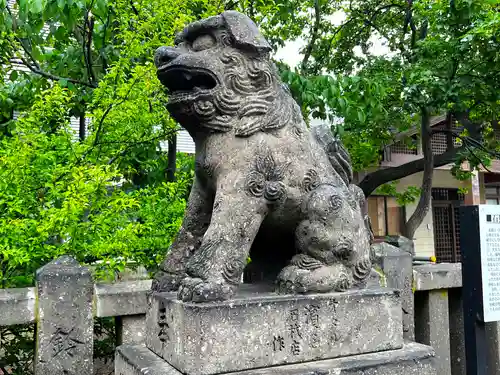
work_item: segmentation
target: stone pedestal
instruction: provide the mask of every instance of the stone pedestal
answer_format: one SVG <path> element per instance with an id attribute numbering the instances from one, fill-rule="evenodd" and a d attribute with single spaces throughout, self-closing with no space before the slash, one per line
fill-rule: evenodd
<path id="1" fill-rule="evenodd" d="M 305 295 L 279 295 L 252 285 L 243 285 L 233 300 L 216 303 L 187 303 L 179 301 L 172 292 L 152 295 L 146 322 L 146 346 L 124 346 L 117 352 L 116 375 L 146 374 L 193 375 L 214 375 L 224 373 L 242 373 L 255 374 L 275 372 L 304 374 L 314 372 L 341 374 L 381 374 L 434 374 L 432 364 L 434 353 L 430 347 L 413 344 L 404 346 L 401 301 L 399 292 L 386 288 L 357 290 L 340 293 Z"/>
<path id="2" fill-rule="evenodd" d="M 271 367 L 228 373 L 227 375 L 324 375 L 330 374 L 335 375 L 437 375 L 434 366 L 434 354 L 432 348 L 416 343 L 404 344 L 402 349 L 371 353 L 326 360 Z M 123 345 L 117 349 L 115 360 L 115 375 L 183 375 L 180 372 L 145 347 Z"/>
<path id="3" fill-rule="evenodd" d="M 146 340 L 148 348 L 183 373 L 194 375 L 208 375 L 254 368 L 309 361 L 399 348 L 403 346 L 401 303 L 395 291 L 387 290 L 367 290 L 339 293 L 298 296 L 265 293 L 253 294 L 255 290 L 242 290 L 233 300 L 219 303 L 196 304 L 179 302 L 172 294 L 155 295 L 146 321 L 147 329 Z"/>

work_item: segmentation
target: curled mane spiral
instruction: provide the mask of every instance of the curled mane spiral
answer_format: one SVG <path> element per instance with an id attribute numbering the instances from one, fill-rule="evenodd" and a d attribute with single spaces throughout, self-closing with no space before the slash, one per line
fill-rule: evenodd
<path id="1" fill-rule="evenodd" d="M 292 121 L 302 120 L 300 110 L 288 91 L 281 84 L 276 68 L 267 56 L 248 57 L 244 54 L 234 50 L 227 50 L 222 55 L 221 60 L 225 66 L 223 84 L 211 100 L 200 100 L 193 104 L 194 111 L 202 121 L 204 127 L 217 131 L 228 131 L 234 129 L 236 136 L 244 137 L 249 136 L 259 131 L 271 131 L 282 128 Z"/>

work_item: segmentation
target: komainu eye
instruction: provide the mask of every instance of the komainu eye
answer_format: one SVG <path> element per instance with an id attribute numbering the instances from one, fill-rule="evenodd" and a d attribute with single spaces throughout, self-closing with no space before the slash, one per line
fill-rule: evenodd
<path id="1" fill-rule="evenodd" d="M 216 44 L 216 40 L 213 36 L 208 34 L 204 34 L 197 37 L 192 43 L 192 49 L 195 51 L 200 51 L 208 49 L 212 47 Z"/>

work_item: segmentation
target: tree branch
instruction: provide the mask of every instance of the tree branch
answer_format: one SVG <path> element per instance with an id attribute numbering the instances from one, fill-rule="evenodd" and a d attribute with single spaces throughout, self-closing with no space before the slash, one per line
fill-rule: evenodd
<path id="1" fill-rule="evenodd" d="M 500 153 L 488 149 L 479 141 L 471 137 L 467 136 L 462 136 L 457 132 L 452 130 L 444 129 L 433 129 L 431 134 L 444 133 L 451 133 L 452 137 L 455 137 L 461 140 L 466 149 L 470 150 L 470 147 L 476 148 L 484 152 L 497 159 L 500 159 Z"/>
<path id="2" fill-rule="evenodd" d="M 410 19 L 411 38 L 411 50 L 413 50 L 414 49 L 416 45 L 417 35 L 417 30 L 413 20 L 413 18 Z"/>
<path id="3" fill-rule="evenodd" d="M 83 52 L 87 70 L 88 78 L 90 84 L 95 84 L 96 80 L 92 67 L 92 56 L 91 52 L 92 43 L 92 39 L 94 24 L 94 19 L 92 14 L 90 10 L 88 10 L 85 15 L 84 22 L 84 31 L 82 41 Z M 84 37 L 87 33 L 86 38 Z"/>
<path id="4" fill-rule="evenodd" d="M 487 172 L 492 173 L 493 173 L 490 169 L 486 167 L 481 159 L 475 154 L 474 150 L 467 145 L 465 145 L 465 146 L 470 154 L 472 155 L 476 162 L 482 166 Z"/>
<path id="5" fill-rule="evenodd" d="M 109 160 L 107 164 L 109 165 L 114 163 L 118 158 L 123 156 L 132 148 L 140 144 L 148 143 L 152 142 L 156 140 L 168 138 L 170 136 L 175 135 L 178 131 L 178 129 L 175 129 L 168 132 L 167 132 L 146 140 L 130 143 L 121 151 Z"/>
<path id="6" fill-rule="evenodd" d="M 387 37 L 383 35 L 379 28 L 373 26 L 377 26 L 373 22 L 377 15 L 384 10 L 392 8 L 398 8 L 404 10 L 406 9 L 400 4 L 387 4 L 389 5 L 382 6 L 374 11 L 367 23 L 363 13 L 363 20 L 367 25 L 370 24 L 370 26 L 375 28 L 380 34 L 388 39 Z M 343 29 L 345 27 L 352 22 L 358 20 L 357 15 L 350 18 L 345 22 L 339 26 L 337 28 L 333 33 L 330 38 L 328 44 L 328 49 L 325 53 L 325 56 L 329 54 L 332 47 L 333 42 L 335 38 Z M 362 27 L 355 35 L 352 39 L 356 39 L 364 30 Z M 354 13 L 352 6 L 352 0 L 349 7 L 352 13 Z"/>
<path id="7" fill-rule="evenodd" d="M 30 64 L 20 55 L 18 57 L 20 58 L 24 65 L 30 69 L 30 71 L 36 74 L 53 81 L 65 80 L 74 84 L 80 85 L 92 88 L 96 88 L 97 86 L 98 85 L 88 83 L 70 78 L 61 77 L 41 70 L 35 67 Z"/>
<path id="8" fill-rule="evenodd" d="M 395 167 L 386 168 L 377 170 L 367 175 L 363 179 L 358 185 L 363 191 L 365 196 L 369 196 L 375 189 L 384 184 L 423 171 L 425 166 L 425 158 L 421 158 Z M 455 131 L 441 128 L 442 129 L 432 129 L 429 136 L 439 133 L 451 133 L 453 137 L 459 138 L 463 142 L 463 146 L 454 148 L 438 155 L 433 155 L 433 168 L 440 167 L 455 162 L 457 155 L 465 151 L 470 152 L 475 159 L 479 159 L 472 149 L 478 149 L 497 159 L 500 159 L 500 153 L 488 149 L 477 140 L 471 137 L 464 137 Z M 486 170 L 488 169 L 483 165 Z"/>
<path id="9" fill-rule="evenodd" d="M 404 39 L 408 31 L 408 27 L 410 27 L 411 33 L 411 39 L 410 50 L 413 50 L 415 48 L 417 37 L 417 30 L 413 18 L 413 0 L 407 0 L 406 14 L 405 17 L 402 36 L 399 49 L 400 48 L 401 52 L 405 52 L 404 43 Z"/>
<path id="10" fill-rule="evenodd" d="M 224 9 L 225 11 L 230 10 L 235 10 L 236 7 L 238 3 L 237 0 L 233 0 L 235 1 L 230 1 L 224 2 Z"/>
<path id="11" fill-rule="evenodd" d="M 481 139 L 481 134 L 480 130 L 481 126 L 478 124 L 476 124 L 470 120 L 469 115 L 470 109 L 467 111 L 462 111 L 458 112 L 458 111 L 453 112 L 453 116 L 462 124 L 469 133 L 470 137 L 478 142 L 478 144 Z"/>
<path id="12" fill-rule="evenodd" d="M 95 137 L 91 148 L 92 148 L 99 144 L 98 143 L 100 136 L 100 135 L 102 132 L 103 124 L 105 119 L 108 115 L 110 112 L 115 106 L 114 104 L 110 104 L 105 111 L 101 117 L 101 118 L 97 127 Z M 118 105 L 122 103 L 121 101 L 120 103 L 116 105 Z"/>
<path id="13" fill-rule="evenodd" d="M 366 18 L 364 13 L 361 19 L 365 25 L 369 26 L 378 31 L 380 35 L 389 40 L 390 38 L 386 35 L 381 30 L 374 22 L 379 13 L 380 13 L 384 10 L 387 10 L 393 8 L 398 8 L 402 10 L 406 10 L 402 5 L 398 4 L 388 4 L 377 9 L 371 14 L 370 18 Z M 330 45 L 333 40 L 333 38 L 341 29 L 343 27 L 356 18 L 353 17 L 348 21 L 343 24 L 335 33 L 331 40 Z M 352 39 L 356 40 L 360 34 L 364 32 L 365 28 L 361 28 L 355 35 Z"/>
<path id="14" fill-rule="evenodd" d="M 13 41 L 9 40 L 10 43 L 14 49 L 17 53 L 19 58 L 26 67 L 32 72 L 43 77 L 53 81 L 65 80 L 74 84 L 80 85 L 92 88 L 96 88 L 98 86 L 95 84 L 91 84 L 81 81 L 75 79 L 62 77 L 43 71 L 41 67 L 37 61 L 33 56 L 22 40 L 15 34 L 17 27 L 14 21 L 13 15 L 8 5 L 7 4 L 5 8 L 13 20 L 12 26 L 13 25 L 14 38 L 16 42 L 20 45 L 23 51 L 28 57 L 30 59 L 31 63 L 27 61 L 27 60 L 18 49 Z"/>
<path id="15" fill-rule="evenodd" d="M 327 55 L 330 53 L 334 39 L 338 33 L 340 33 L 344 27 L 355 20 L 354 18 L 350 18 L 350 19 L 339 26 L 332 35 L 328 43 L 328 50 L 326 54 Z"/>
<path id="16" fill-rule="evenodd" d="M 254 2 L 253 0 L 249 0 L 248 5 L 248 13 L 249 17 L 253 20 L 255 19 L 255 13 Z"/>
<path id="17" fill-rule="evenodd" d="M 17 36 L 15 36 L 16 41 L 19 43 L 24 51 L 28 56 L 33 63 L 28 62 L 28 60 L 20 53 L 11 41 L 11 45 L 17 50 L 17 54 L 23 65 L 27 67 L 30 71 L 47 79 L 54 81 L 65 80 L 74 84 L 80 85 L 96 89 L 97 85 L 78 80 L 71 78 L 66 77 L 62 77 L 46 72 L 41 69 L 39 65 Z"/>
<path id="18" fill-rule="evenodd" d="M 130 0 L 130 3 L 132 10 L 136 16 L 139 16 L 139 13 L 133 2 L 133 0 Z"/>
<path id="19" fill-rule="evenodd" d="M 381 36 L 385 38 L 389 41 L 390 40 L 389 36 L 388 36 L 384 33 L 382 31 L 379 27 L 370 20 L 366 19 L 365 19 L 364 23 L 370 26 L 378 32 Z"/>
<path id="20" fill-rule="evenodd" d="M 319 0 L 314 0 L 315 17 L 315 21 L 312 32 L 310 41 L 307 47 L 301 64 L 301 68 L 302 72 L 304 72 L 309 59 L 312 53 L 314 46 L 319 35 L 320 21 L 321 23 L 320 7 Z"/>
<path id="21" fill-rule="evenodd" d="M 406 238 L 413 239 L 416 230 L 420 225 L 427 214 L 429 210 L 430 206 L 434 168 L 434 157 L 432 149 L 429 109 L 423 107 L 421 110 L 421 141 L 423 153 L 424 168 L 423 173 L 421 192 L 419 201 L 415 210 L 406 223 L 404 230 Z"/>
<path id="22" fill-rule="evenodd" d="M 171 137 L 170 136 L 168 143 L 168 152 L 167 161 L 166 176 L 167 182 L 174 182 L 175 180 L 176 169 L 177 149 L 177 136 L 175 135 Z"/>
<path id="23" fill-rule="evenodd" d="M 108 7 L 107 18 L 105 24 L 104 22 L 103 37 L 103 46 L 101 49 L 100 53 L 102 60 L 103 67 L 102 65 L 102 67 L 104 72 L 108 71 L 107 70 L 108 65 L 106 56 L 104 51 L 104 47 L 106 44 L 106 40 L 107 30 L 109 26 L 110 20 L 110 10 Z"/>
<path id="24" fill-rule="evenodd" d="M 382 169 L 377 170 L 367 175 L 363 179 L 358 185 L 364 192 L 365 196 L 369 196 L 376 189 L 380 186 L 386 183 L 403 178 L 410 175 L 423 171 L 425 163 L 424 158 L 422 158 L 403 164 L 399 166 Z M 458 147 L 439 155 L 434 155 L 433 166 L 435 168 L 440 167 L 454 162 L 457 155 L 461 152 L 465 150 L 465 147 Z"/>
<path id="25" fill-rule="evenodd" d="M 124 103 L 128 98 L 128 97 L 136 83 L 138 78 L 136 78 L 131 84 L 126 94 L 125 95 L 119 102 L 115 103 L 111 103 L 104 112 L 100 120 L 96 130 L 95 137 L 93 141 L 92 146 L 86 151 L 90 152 L 95 146 L 99 145 L 99 139 L 102 132 L 103 125 L 104 121 L 112 109 Z"/>

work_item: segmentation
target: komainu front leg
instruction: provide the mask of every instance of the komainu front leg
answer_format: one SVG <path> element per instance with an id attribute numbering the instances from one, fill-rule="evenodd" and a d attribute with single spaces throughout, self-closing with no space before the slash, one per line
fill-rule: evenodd
<path id="1" fill-rule="evenodd" d="M 178 234 L 160 268 L 154 278 L 152 286 L 152 290 L 157 292 L 176 291 L 182 281 L 186 276 L 186 270 L 187 262 L 200 246 L 211 219 L 213 202 L 213 198 L 203 190 L 196 178 L 195 178 L 188 202 L 183 222 Z"/>
<path id="2" fill-rule="evenodd" d="M 252 244 L 266 213 L 266 206 L 259 200 L 248 197 L 244 192 L 228 191 L 218 191 L 215 200 L 214 208 L 210 225 L 197 252 L 189 260 L 187 266 L 188 277 L 183 280 L 178 292 L 178 299 L 186 301 L 202 302 L 206 301 L 225 300 L 230 298 L 239 282 Z"/>
<path id="3" fill-rule="evenodd" d="M 297 248 L 302 252 L 293 258 L 289 266 L 285 267 L 278 277 L 278 290 L 282 293 L 298 293 L 342 291 L 361 284 L 365 281 L 371 270 L 371 264 L 369 256 L 369 237 L 358 204 L 348 194 L 345 190 L 341 190 L 329 185 L 323 185 L 313 192 L 304 204 L 303 213 L 306 219 L 299 225 L 296 231 L 296 240 Z"/>

